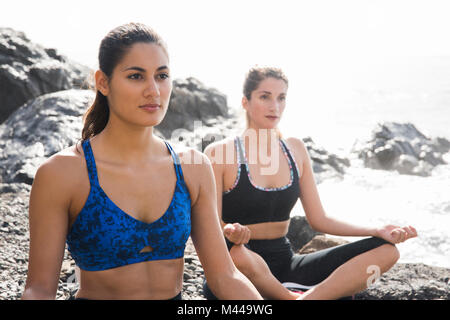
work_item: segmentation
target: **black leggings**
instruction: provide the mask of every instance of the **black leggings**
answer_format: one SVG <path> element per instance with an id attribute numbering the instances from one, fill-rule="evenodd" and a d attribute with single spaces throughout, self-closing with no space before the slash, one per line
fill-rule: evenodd
<path id="1" fill-rule="evenodd" d="M 336 269 L 343 264 L 354 257 L 385 244 L 391 244 L 383 239 L 372 237 L 307 254 L 294 254 L 291 248 L 289 241 L 285 236 L 274 240 L 251 240 L 246 247 L 260 255 L 265 260 L 274 276 L 282 283 L 288 282 L 297 284 L 299 288 L 305 288 L 316 285 L 323 281 Z M 205 297 L 209 300 L 214 300 L 218 299 L 212 293 L 205 281 L 203 287 Z M 227 242 L 229 250 L 233 244 Z"/>

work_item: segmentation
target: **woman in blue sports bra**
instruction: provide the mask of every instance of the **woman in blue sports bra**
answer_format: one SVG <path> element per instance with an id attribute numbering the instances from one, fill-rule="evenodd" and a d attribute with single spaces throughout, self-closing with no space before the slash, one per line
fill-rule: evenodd
<path id="1" fill-rule="evenodd" d="M 30 243 L 28 275 L 22 299 L 55 299 L 66 241 L 70 252 L 80 270 L 80 286 L 75 298 L 82 299 L 180 299 L 183 280 L 185 242 L 191 237 L 211 287 L 218 297 L 230 299 L 262 299 L 252 283 L 236 269 L 227 251 L 217 218 L 214 179 L 210 164 L 206 156 L 190 148 L 178 153 L 173 150 L 170 144 L 154 135 L 153 128 L 163 120 L 168 107 L 172 86 L 167 49 L 161 38 L 146 25 L 132 23 L 113 29 L 101 42 L 99 53 L 99 69 L 95 74 L 97 96 L 85 115 L 81 143 L 66 149 L 50 157 L 37 171 L 30 195 L 29 217 L 30 225 Z M 181 163 L 180 159 L 190 159 L 201 156 L 202 164 Z"/>
<path id="2" fill-rule="evenodd" d="M 302 141 L 295 138 L 282 139 L 277 127 L 284 110 L 288 85 L 288 80 L 280 69 L 256 67 L 248 72 L 244 85 L 242 104 L 247 114 L 247 127 L 241 136 L 217 142 L 208 146 L 205 151 L 212 163 L 216 182 L 219 215 L 229 250 L 235 264 L 253 283 L 264 297 L 274 299 L 337 299 L 350 296 L 366 287 L 369 276 L 368 267 L 376 267 L 379 275 L 391 268 L 399 258 L 399 253 L 394 244 L 402 242 L 418 235 L 413 227 L 386 226 L 379 228 L 364 228 L 339 221 L 327 215 L 320 202 L 308 153 Z M 362 240 L 309 254 L 301 255 L 293 253 L 286 235 L 288 231 L 290 212 L 299 198 L 302 203 L 306 217 L 313 229 L 325 233 L 342 236 L 368 236 Z M 302 294 L 289 292 L 281 283 L 307 291 Z M 205 282 L 204 291 L 207 299 L 216 299 L 209 289 Z"/>

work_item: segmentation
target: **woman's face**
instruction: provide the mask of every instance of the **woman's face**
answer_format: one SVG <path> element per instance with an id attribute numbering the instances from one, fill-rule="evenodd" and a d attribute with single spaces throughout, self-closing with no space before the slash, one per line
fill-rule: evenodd
<path id="1" fill-rule="evenodd" d="M 159 45 L 152 43 L 135 43 L 128 51 L 123 58 L 114 69 L 109 81 L 100 82 L 101 91 L 107 97 L 110 110 L 110 115 L 119 118 L 124 121 L 135 125 L 146 126 L 154 126 L 160 123 L 163 119 L 166 113 L 172 89 L 172 83 L 169 71 L 169 63 L 168 58 L 164 50 Z"/>
<path id="2" fill-rule="evenodd" d="M 243 106 L 247 113 L 249 121 L 249 126 L 256 129 L 272 129 L 276 128 L 280 120 L 285 107 L 287 90 L 287 85 L 283 80 L 270 77 L 260 82 L 259 86 L 251 94 L 251 98 L 249 101 L 245 96 L 243 99 Z"/>

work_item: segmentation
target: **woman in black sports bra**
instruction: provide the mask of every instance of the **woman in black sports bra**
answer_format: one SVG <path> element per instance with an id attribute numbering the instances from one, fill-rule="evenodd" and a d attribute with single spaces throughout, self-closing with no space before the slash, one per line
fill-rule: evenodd
<path id="1" fill-rule="evenodd" d="M 418 235 L 413 227 L 401 227 L 390 225 L 379 228 L 366 228 L 339 221 L 327 215 L 321 204 L 314 178 L 311 162 L 306 148 L 301 140 L 296 138 L 282 139 L 277 127 L 285 107 L 288 82 L 281 70 L 274 68 L 253 68 L 248 73 L 244 85 L 244 96 L 241 102 L 247 114 L 247 127 L 242 136 L 217 142 L 208 146 L 205 151 L 212 163 L 217 186 L 219 214 L 227 244 L 235 264 L 253 283 L 264 297 L 272 299 L 337 299 L 353 295 L 366 287 L 371 273 L 367 270 L 376 270 L 378 275 L 390 269 L 400 257 L 395 244 Z M 321 232 L 341 236 L 368 236 L 362 240 L 304 255 L 294 254 L 286 237 L 288 229 L 290 212 L 300 197 L 307 218 L 312 228 Z M 303 294 L 293 293 L 284 288 L 283 283 L 306 290 Z M 215 299 L 205 282 L 205 294 L 208 299 Z"/>

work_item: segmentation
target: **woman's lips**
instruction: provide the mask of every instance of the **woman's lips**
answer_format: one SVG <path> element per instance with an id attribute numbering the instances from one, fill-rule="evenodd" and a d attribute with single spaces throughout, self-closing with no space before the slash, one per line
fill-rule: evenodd
<path id="1" fill-rule="evenodd" d="M 266 118 L 273 120 L 275 120 L 279 118 L 278 116 L 266 116 Z"/>
<path id="2" fill-rule="evenodd" d="M 140 106 L 140 108 L 145 110 L 151 112 L 157 111 L 160 107 L 160 105 L 158 104 L 145 104 L 147 105 Z"/>

